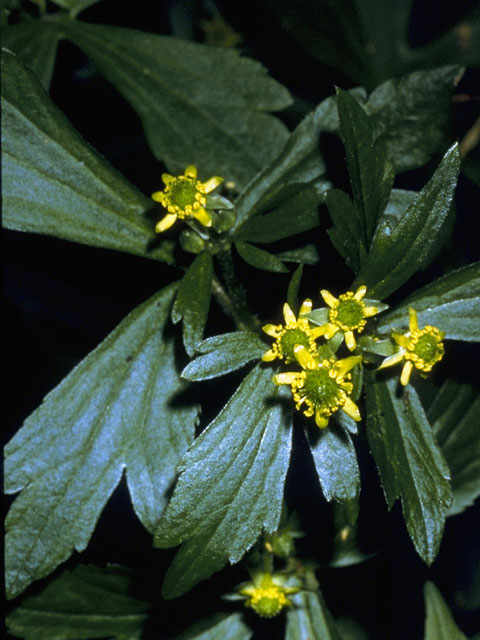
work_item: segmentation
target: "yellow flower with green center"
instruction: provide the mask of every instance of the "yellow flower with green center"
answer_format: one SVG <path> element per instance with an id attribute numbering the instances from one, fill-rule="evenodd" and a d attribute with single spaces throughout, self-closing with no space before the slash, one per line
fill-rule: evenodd
<path id="1" fill-rule="evenodd" d="M 395 354 L 386 358 L 380 366 L 379 369 L 391 366 L 405 360 L 400 379 L 401 384 L 405 386 L 409 383 L 411 374 L 414 367 L 425 373 L 431 371 L 432 367 L 443 358 L 444 351 L 443 339 L 446 334 L 435 327 L 427 324 L 423 329 L 419 329 L 417 313 L 413 307 L 409 307 L 409 331 L 403 334 L 398 334 L 394 332 L 392 336 L 397 345 L 400 347 L 399 351 Z"/>
<path id="2" fill-rule="evenodd" d="M 274 376 L 274 382 L 279 385 L 284 384 L 290 384 L 297 411 L 305 404 L 304 415 L 308 417 L 315 416 L 315 421 L 318 427 L 325 428 L 328 424 L 330 416 L 338 410 L 342 410 L 357 422 L 361 419 L 359 409 L 350 397 L 353 390 L 350 371 L 363 360 L 361 356 L 353 356 L 340 360 L 333 358 L 320 360 L 315 357 L 302 345 L 297 345 L 294 350 L 295 357 L 303 371 L 281 373 Z"/>
<path id="3" fill-rule="evenodd" d="M 306 299 L 300 307 L 298 320 L 289 305 L 285 302 L 283 310 L 285 325 L 279 325 L 267 324 L 262 327 L 262 330 L 275 340 L 270 350 L 263 355 L 262 360 L 269 362 L 277 358 L 284 359 L 287 363 L 295 360 L 294 349 L 296 345 L 302 345 L 313 354 L 316 349 L 315 340 L 321 333 L 320 327 L 311 329 L 308 319 L 301 317 L 301 316 L 311 311 L 312 303 L 311 299 Z"/>
<path id="4" fill-rule="evenodd" d="M 252 582 L 239 589 L 239 593 L 247 598 L 244 605 L 253 609 L 260 617 L 270 618 L 278 615 L 285 607 L 293 605 L 287 596 L 301 590 L 297 587 L 285 586 L 285 577 L 268 573 L 261 573 L 254 577 Z"/>
<path id="5" fill-rule="evenodd" d="M 321 290 L 321 294 L 325 302 L 330 308 L 328 317 L 329 322 L 321 326 L 322 332 L 326 339 L 330 339 L 339 331 L 343 332 L 348 350 L 353 351 L 356 347 L 356 343 L 354 331 L 361 333 L 366 325 L 366 319 L 378 313 L 379 309 L 375 306 L 366 306 L 363 300 L 367 290 L 366 286 L 360 286 L 355 293 L 351 291 L 345 293 L 336 298 L 332 294 L 326 290 Z"/>
<path id="6" fill-rule="evenodd" d="M 158 191 L 152 194 L 151 198 L 166 208 L 169 213 L 157 223 L 155 230 L 159 233 L 164 231 L 171 227 L 177 219 L 194 218 L 200 222 L 203 226 L 210 227 L 212 223 L 211 215 L 205 208 L 207 200 L 205 196 L 219 186 L 224 179 L 220 177 L 213 177 L 203 183 L 197 179 L 197 169 L 193 164 L 186 168 L 183 176 L 174 176 L 165 173 L 161 176 L 166 188 L 162 191 Z"/>

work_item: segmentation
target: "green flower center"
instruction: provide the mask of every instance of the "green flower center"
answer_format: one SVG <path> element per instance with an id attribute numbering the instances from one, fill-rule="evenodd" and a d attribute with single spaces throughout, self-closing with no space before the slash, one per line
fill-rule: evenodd
<path id="1" fill-rule="evenodd" d="M 273 587 L 266 589 L 262 589 L 261 592 L 253 597 L 250 605 L 258 615 L 269 618 L 277 615 L 288 602 L 283 592 L 277 588 Z"/>
<path id="2" fill-rule="evenodd" d="M 338 326 L 345 331 L 357 329 L 362 329 L 365 325 L 364 312 L 365 306 L 363 302 L 355 300 L 353 297 L 348 297 L 340 296 L 339 303 L 336 308 L 330 310 L 329 317 L 330 321 Z"/>
<path id="3" fill-rule="evenodd" d="M 444 350 L 442 342 L 435 336 L 427 333 L 420 336 L 413 349 L 414 354 L 423 360 L 427 364 L 434 363 L 443 357 Z"/>
<path id="4" fill-rule="evenodd" d="M 305 376 L 302 393 L 313 405 L 331 409 L 335 409 L 344 404 L 344 393 L 339 383 L 329 375 L 329 370 L 326 366 L 325 367 L 305 372 Z"/>
<path id="5" fill-rule="evenodd" d="M 310 339 L 306 332 L 298 328 L 293 328 L 291 329 L 286 329 L 282 335 L 279 341 L 282 353 L 285 355 L 287 363 L 295 360 L 294 353 L 294 349 L 296 345 L 303 345 L 307 350 L 311 348 Z"/>
<path id="6" fill-rule="evenodd" d="M 184 209 L 188 206 L 193 207 L 196 201 L 196 196 L 197 190 L 195 181 L 188 179 L 178 178 L 169 185 L 169 199 L 172 205 L 178 206 L 180 209 Z"/>

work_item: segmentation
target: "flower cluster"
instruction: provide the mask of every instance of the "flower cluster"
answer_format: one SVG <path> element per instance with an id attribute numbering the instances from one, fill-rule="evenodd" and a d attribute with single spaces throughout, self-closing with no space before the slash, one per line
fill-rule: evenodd
<path id="1" fill-rule="evenodd" d="M 336 298 L 327 290 L 321 290 L 321 295 L 328 308 L 312 310 L 312 300 L 306 299 L 302 304 L 297 318 L 287 302 L 283 306 L 284 325 L 265 324 L 262 331 L 274 339 L 272 346 L 263 356 L 264 361 L 282 360 L 287 364 L 296 363 L 297 369 L 276 374 L 273 381 L 278 385 L 290 385 L 296 408 L 309 417 L 313 416 L 318 427 L 323 428 L 328 425 L 330 417 L 337 411 L 342 411 L 355 421 L 360 421 L 360 412 L 352 397 L 353 390 L 352 371 L 363 362 L 362 349 L 358 348 L 356 335 L 363 333 L 368 319 L 386 308 L 381 302 L 365 299 L 367 288 L 361 285 L 355 292 L 349 291 Z M 444 352 L 443 339 L 445 334 L 437 328 L 429 325 L 419 330 L 416 310 L 409 308 L 409 330 L 404 333 L 393 332 L 388 341 L 390 354 L 378 368 L 382 369 L 404 361 L 400 379 L 401 385 L 408 385 L 414 366 L 423 375 L 431 370 L 435 363 L 442 359 Z M 342 359 L 337 359 L 336 352 L 343 340 L 348 351 L 356 353 Z M 317 341 L 323 337 L 327 344 L 319 345 Z M 373 337 L 374 344 L 379 338 Z"/>

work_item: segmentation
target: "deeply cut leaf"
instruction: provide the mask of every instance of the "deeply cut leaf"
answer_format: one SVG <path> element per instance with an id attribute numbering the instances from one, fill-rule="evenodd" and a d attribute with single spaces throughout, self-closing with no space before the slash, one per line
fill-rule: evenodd
<path id="1" fill-rule="evenodd" d="M 51 640 L 56 637 L 65 640 L 73 640 L 109 637 L 118 640 L 128 640 L 140 633 L 147 618 L 149 604 L 130 595 L 132 576 L 127 569 L 116 566 L 108 566 L 104 569 L 88 565 L 79 565 L 74 569 L 63 572 L 38 594 L 24 599 L 20 605 L 10 613 L 7 619 L 8 630 L 12 634 L 25 640 Z"/>
<path id="2" fill-rule="evenodd" d="M 420 557 L 430 565 L 436 557 L 442 537 L 446 515 L 451 503 L 451 491 L 448 468 L 440 449 L 434 439 L 432 430 L 416 393 L 411 386 L 405 388 L 400 396 L 398 392 L 398 381 L 396 376 L 386 380 L 374 379 L 370 374 L 366 385 L 367 407 L 367 434 L 370 447 L 379 471 L 387 503 L 390 510 L 397 498 L 401 498 L 404 517 L 409 534 Z"/>
<path id="3" fill-rule="evenodd" d="M 445 230 L 448 226 L 450 207 L 460 166 L 460 158 L 457 145 L 454 145 L 446 154 L 434 175 L 408 208 L 398 223 L 391 232 L 376 233 L 369 254 L 352 286 L 367 285 L 370 296 L 382 300 L 395 291 L 417 271 L 427 266 L 439 251 L 445 238 Z"/>
<path id="4" fill-rule="evenodd" d="M 195 258 L 181 281 L 176 299 L 172 308 L 172 321 L 176 323 L 183 319 L 183 342 L 188 355 L 193 356 L 195 348 L 202 338 L 210 306 L 213 271 L 212 256 L 207 252 L 203 252 Z"/>
<path id="5" fill-rule="evenodd" d="M 448 515 L 455 515 L 472 505 L 474 501 L 480 494 L 480 445 L 479 430 L 480 398 L 476 389 L 470 385 L 460 383 L 449 379 L 441 387 L 428 411 L 428 417 L 451 472 L 452 479 L 453 501 Z"/>
<path id="6" fill-rule="evenodd" d="M 175 367 L 173 340 L 162 335 L 176 288 L 171 286 L 155 295 L 135 310 L 49 394 L 7 446 L 5 468 L 7 493 L 21 492 L 12 505 L 6 519 L 6 580 L 9 597 L 18 596 L 32 581 L 47 575 L 75 550 L 82 551 L 88 543 L 100 513 L 126 468 L 128 485 L 135 511 L 146 528 L 152 531 L 164 508 L 176 465 L 193 439 L 197 408 L 181 405 L 177 398 L 184 387 Z"/>
<path id="7" fill-rule="evenodd" d="M 4 226 L 11 229 L 49 235 L 89 245 L 124 251 L 138 255 L 169 261 L 173 260 L 171 243 L 163 243 L 156 249 L 148 249 L 155 234 L 143 214 L 152 204 L 89 147 L 50 100 L 33 73 L 23 67 L 14 54 L 4 51 L 2 55 L 2 132 L 3 154 L 2 171 L 3 193 L 3 216 Z"/>
<path id="8" fill-rule="evenodd" d="M 285 640 L 329 640 L 341 640 L 341 637 L 337 629 L 334 621 L 330 613 L 327 608 L 322 596 L 318 591 L 303 591 L 290 597 L 294 606 L 287 611 L 287 622 L 285 636 Z"/>
<path id="9" fill-rule="evenodd" d="M 236 51 L 183 41 L 172 37 L 156 35 L 130 29 L 68 21 L 63 23 L 64 34 L 87 54 L 104 75 L 128 100 L 141 118 L 149 145 L 157 158 L 165 161 L 172 172 L 182 172 L 189 164 L 196 164 L 204 174 L 220 175 L 242 187 L 282 150 L 288 136 L 287 128 L 277 119 L 265 112 L 282 109 L 290 104 L 291 100 L 287 90 L 267 75 L 264 68 L 257 62 L 241 57 Z"/>
<path id="10" fill-rule="evenodd" d="M 446 339 L 470 341 L 480 341 L 480 262 L 460 268 L 452 272 L 417 291 L 393 310 L 386 313 L 381 317 L 377 328 L 382 333 L 388 332 L 393 328 L 399 328 L 408 316 L 408 307 L 413 306 L 418 314 L 419 326 L 431 325 L 439 327 L 446 335 Z"/>
<path id="11" fill-rule="evenodd" d="M 254 332 L 238 331 L 208 338 L 200 343 L 197 347 L 197 351 L 203 354 L 189 363 L 181 373 L 181 377 L 188 380 L 197 381 L 205 380 L 224 375 L 241 367 L 253 360 L 260 359 L 265 352 L 266 346 Z"/>
<path id="12" fill-rule="evenodd" d="M 460 630 L 455 623 L 451 613 L 438 590 L 432 582 L 426 582 L 424 588 L 424 593 L 426 612 L 424 640 L 467 640 L 467 638 Z"/>
<path id="13" fill-rule="evenodd" d="M 172 598 L 181 595 L 223 567 L 227 562 L 236 563 L 255 542 L 263 529 L 270 533 L 276 530 L 280 519 L 285 478 L 289 462 L 291 443 L 291 414 L 285 409 L 282 389 L 273 385 L 271 369 L 257 365 L 245 379 L 222 411 L 198 438 L 183 459 L 179 467 L 180 475 L 171 501 L 155 532 L 154 543 L 157 547 L 172 547 L 184 542 L 167 572 L 163 588 L 163 597 Z"/>

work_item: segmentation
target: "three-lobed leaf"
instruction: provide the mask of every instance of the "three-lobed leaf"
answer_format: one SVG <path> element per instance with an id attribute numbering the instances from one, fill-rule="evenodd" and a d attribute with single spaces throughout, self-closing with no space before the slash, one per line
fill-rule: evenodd
<path id="1" fill-rule="evenodd" d="M 146 528 L 152 531 L 166 504 L 168 491 L 174 479 L 176 465 L 193 439 L 198 408 L 181 404 L 181 394 L 186 384 L 180 380 L 175 364 L 173 338 L 163 335 L 177 286 L 172 285 L 158 293 L 137 308 L 49 394 L 5 448 L 6 493 L 21 493 L 12 504 L 6 519 L 6 584 L 9 597 L 18 596 L 32 581 L 47 575 L 76 550 L 80 551 L 86 548 L 101 512 L 125 471 L 134 509 Z"/>
<path id="2" fill-rule="evenodd" d="M 150 604 L 130 595 L 132 576 L 126 568 L 112 565 L 102 568 L 89 565 L 79 565 L 74 569 L 65 571 L 52 581 L 38 594 L 25 598 L 20 605 L 7 616 L 8 631 L 15 636 L 27 640 L 51 640 L 56 637 L 65 640 L 75 640 L 107 637 L 119 640 L 129 640 L 133 637 L 141 638 L 140 634 L 148 615 Z"/>
<path id="3" fill-rule="evenodd" d="M 155 234 L 144 214 L 151 205 L 148 199 L 140 193 L 95 152 L 84 141 L 50 100 L 34 74 L 25 68 L 12 53 L 5 51 L 1 55 L 2 69 L 2 137 L 3 151 L 2 172 L 3 194 L 3 222 L 5 227 L 15 230 L 46 234 L 89 245 L 122 251 L 172 262 L 172 244 L 166 241 L 156 248 L 149 249 Z"/>
<path id="4" fill-rule="evenodd" d="M 445 519 L 452 500 L 449 470 L 417 395 L 410 385 L 399 394 L 397 376 L 385 380 L 369 375 L 366 386 L 367 410 L 367 436 L 380 476 L 388 507 L 392 507 L 397 498 L 401 499 L 405 522 L 410 536 L 420 557 L 429 565 L 436 557 L 442 537 Z"/>
<path id="5" fill-rule="evenodd" d="M 62 26 L 65 36 L 82 49 L 105 76 L 131 104 L 142 121 L 148 142 L 155 156 L 165 162 L 172 172 L 181 172 L 190 164 L 198 165 L 203 176 L 220 175 L 242 187 L 281 151 L 288 137 L 287 129 L 279 120 L 267 112 L 283 109 L 290 104 L 291 99 L 287 90 L 267 75 L 263 66 L 257 62 L 240 56 L 236 51 L 183 41 L 176 38 L 111 26 L 89 24 L 77 21 L 63 21 Z"/>
<path id="6" fill-rule="evenodd" d="M 363 284 L 367 286 L 371 296 L 382 299 L 394 292 L 418 270 L 426 267 L 439 251 L 445 238 L 445 231 L 449 229 L 450 209 L 460 165 L 460 158 L 457 145 L 453 145 L 448 151 L 433 176 L 407 209 L 392 232 L 383 226 L 375 236 L 367 258 L 356 278 L 353 286 Z"/>
<path id="7" fill-rule="evenodd" d="M 424 640 L 467 640 L 467 637 L 460 631 L 455 622 L 449 609 L 435 585 L 431 582 L 426 582 L 424 586 L 424 594 L 426 613 L 424 632 Z"/>
<path id="8" fill-rule="evenodd" d="M 223 567 L 227 561 L 235 564 L 256 541 L 262 530 L 271 533 L 278 527 L 282 506 L 284 484 L 289 462 L 291 445 L 291 415 L 284 405 L 284 392 L 273 384 L 271 369 L 257 365 L 248 375 L 221 412 L 197 439 L 185 456 L 178 468 L 180 474 L 172 499 L 155 532 L 154 543 L 157 547 L 172 547 L 184 543 L 167 571 L 163 588 L 163 597 L 172 598 L 181 595 Z"/>
<path id="9" fill-rule="evenodd" d="M 406 323 L 409 305 L 414 307 L 418 314 L 419 326 L 431 325 L 436 326 L 446 333 L 446 339 L 469 341 L 480 341 L 480 263 L 475 263 L 453 271 L 428 285 L 418 290 L 399 305 L 384 314 L 379 321 L 377 327 L 381 333 L 385 333 Z"/>

